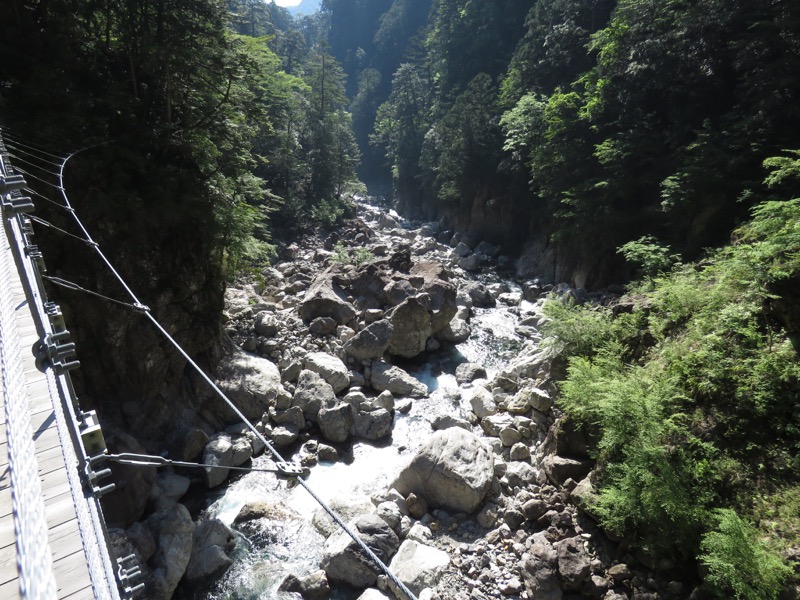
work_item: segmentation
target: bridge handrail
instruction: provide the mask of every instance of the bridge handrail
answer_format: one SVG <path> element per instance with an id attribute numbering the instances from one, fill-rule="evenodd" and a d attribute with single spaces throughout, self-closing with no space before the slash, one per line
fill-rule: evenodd
<path id="1" fill-rule="evenodd" d="M 5 423 L 7 440 L 9 471 L 18 565 L 20 592 L 22 597 L 47 599 L 56 598 L 56 591 L 52 568 L 52 557 L 49 545 L 42 495 L 28 406 L 28 400 L 20 351 L 21 342 L 17 328 L 11 285 L 16 272 L 9 263 L 9 253 L 5 247 L 10 241 L 3 232 L 0 236 L 3 246 L 0 256 L 0 376 L 5 403 Z"/>
<path id="2" fill-rule="evenodd" d="M 111 545 L 100 505 L 91 481 L 92 467 L 82 441 L 76 412 L 79 408 L 71 379 L 66 370 L 78 362 L 64 362 L 71 354 L 70 344 L 60 345 L 59 334 L 69 333 L 51 323 L 55 314 L 60 319 L 57 307 L 47 302 L 39 264 L 29 237 L 32 231 L 23 209 L 18 211 L 14 207 L 24 203 L 17 193 L 1 187 L 0 196 L 3 200 L 3 227 L 39 338 L 43 343 L 42 365 L 51 399 L 79 529 L 95 598 L 103 600 L 119 600 L 120 588 L 129 597 L 134 591 L 123 576 L 125 569 L 115 569 L 115 563 L 109 554 Z M 52 570 L 52 558 L 47 542 L 47 530 L 38 475 L 36 471 L 35 448 L 27 448 L 24 457 L 14 468 L 19 469 L 19 464 L 33 464 L 35 480 L 39 487 L 38 504 L 42 505 L 41 524 L 36 523 L 36 536 L 28 529 L 18 530 L 17 537 L 21 593 L 24 598 L 56 598 L 48 594 L 29 594 L 29 583 L 55 586 Z M 4 145 L 0 134 L 0 174 L 3 182 L 14 181 L 14 172 L 3 155 Z M 15 423 L 21 418 L 27 418 L 27 397 L 23 395 L 24 402 L 16 410 L 24 415 L 14 415 Z M 44 573 L 40 564 L 43 559 L 39 554 L 45 554 L 49 566 Z M 3 251 L 3 263 L 8 267 L 8 252 Z M 40 518 L 34 515 L 24 517 L 25 521 Z M 35 557 L 35 565 L 29 565 L 30 557 Z M 40 540 L 42 526 L 44 531 L 44 543 Z M 29 445 L 33 446 L 33 438 L 28 434 Z M 3 290 L 10 290 L 11 285 L 3 285 Z"/>

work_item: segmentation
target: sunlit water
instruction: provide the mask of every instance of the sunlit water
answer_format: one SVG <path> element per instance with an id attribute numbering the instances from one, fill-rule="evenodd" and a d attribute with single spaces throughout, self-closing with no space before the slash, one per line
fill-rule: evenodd
<path id="1" fill-rule="evenodd" d="M 458 386 L 454 375 L 456 367 L 463 362 L 474 362 L 485 366 L 490 378 L 520 351 L 522 341 L 515 331 L 519 311 L 525 312 L 526 306 L 514 309 L 499 304 L 496 308 L 474 309 L 471 321 L 472 335 L 465 343 L 429 356 L 427 362 L 402 366 L 428 386 L 430 397 L 415 400 L 408 414 L 396 414 L 391 442 L 377 445 L 361 442 L 354 443 L 349 456 L 334 464 L 320 464 L 312 468 L 306 483 L 328 504 L 338 498 L 367 498 L 386 489 L 417 449 L 429 439 L 432 433 L 431 423 L 437 414 L 454 412 L 459 406 Z M 240 529 L 234 566 L 217 581 L 201 589 L 183 592 L 182 597 L 226 600 L 287 599 L 295 597 L 277 590 L 286 574 L 304 575 L 319 569 L 324 540 L 310 521 L 320 505 L 300 486 L 293 486 L 271 474 L 254 472 L 240 477 L 228 486 L 223 495 L 206 510 L 206 515 L 231 524 L 244 504 L 251 501 L 268 500 L 285 509 L 285 513 L 274 518 L 255 521 Z M 354 600 L 361 591 L 335 589 L 333 600 Z M 253 467 L 268 464 L 264 456 L 254 460 Z"/>

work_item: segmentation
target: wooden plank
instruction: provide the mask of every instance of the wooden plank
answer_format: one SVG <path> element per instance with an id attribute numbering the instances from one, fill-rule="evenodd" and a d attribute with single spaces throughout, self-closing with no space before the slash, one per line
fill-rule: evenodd
<path id="1" fill-rule="evenodd" d="M 86 561 L 82 550 L 55 562 L 53 566 L 53 570 L 57 586 L 57 596 L 60 598 L 65 598 L 82 590 L 90 583 L 90 578 Z"/>
<path id="2" fill-rule="evenodd" d="M 65 470 L 59 470 L 45 474 L 42 478 L 42 496 L 46 503 L 55 497 L 70 491 L 69 482 Z"/>
<path id="3" fill-rule="evenodd" d="M 69 520 L 49 530 L 48 534 L 50 546 L 54 562 L 66 557 L 70 556 L 76 552 L 83 552 L 82 539 L 78 526 L 77 520 Z"/>
<path id="4" fill-rule="evenodd" d="M 94 590 L 90 584 L 87 584 L 86 587 L 70 595 L 61 597 L 64 600 L 95 600 Z"/>
<path id="5" fill-rule="evenodd" d="M 38 470 L 40 477 L 57 469 L 61 468 L 65 468 L 65 463 L 63 455 L 63 451 L 60 445 L 48 448 L 40 451 L 37 443 L 37 449 L 36 456 L 38 464 Z"/>
<path id="6" fill-rule="evenodd" d="M 17 551 L 15 543 L 0 549 L 0 583 L 5 583 L 14 580 L 18 578 L 17 555 Z"/>
<path id="7" fill-rule="evenodd" d="M 10 581 L 0 584 L 0 598 L 3 598 L 5 600 L 17 600 L 21 598 L 19 587 L 19 583 L 18 578 Z"/>
<path id="8" fill-rule="evenodd" d="M 53 528 L 66 522 L 77 518 L 72 494 L 69 491 L 53 498 L 47 502 L 45 506 L 46 518 L 48 528 Z"/>

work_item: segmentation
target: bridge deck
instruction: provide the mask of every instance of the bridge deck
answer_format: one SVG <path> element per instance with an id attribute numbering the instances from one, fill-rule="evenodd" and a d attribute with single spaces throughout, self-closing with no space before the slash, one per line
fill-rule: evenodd
<path id="1" fill-rule="evenodd" d="M 65 460 L 56 426 L 54 410 L 45 375 L 36 369 L 31 349 L 37 338 L 35 327 L 19 278 L 13 275 L 12 280 L 17 319 L 17 327 L 22 344 L 21 355 L 23 359 L 31 422 L 48 530 L 49 544 L 53 557 L 53 573 L 56 580 L 57 597 L 73 600 L 90 599 L 94 597 L 81 534 L 78 528 L 76 512 L 66 473 Z M 0 394 L 0 598 L 6 599 L 20 598 L 15 537 L 7 449 L 4 396 Z M 2 227 L 0 227 L 0 252 L 8 252 L 8 243 Z"/>

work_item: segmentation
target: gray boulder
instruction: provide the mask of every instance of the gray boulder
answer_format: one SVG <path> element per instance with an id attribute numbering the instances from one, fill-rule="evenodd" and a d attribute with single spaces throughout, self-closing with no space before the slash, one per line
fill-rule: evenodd
<path id="1" fill-rule="evenodd" d="M 494 298 L 488 288 L 484 285 L 478 282 L 469 282 L 464 286 L 464 290 L 468 295 L 475 307 L 484 308 L 494 307 L 496 303 Z"/>
<path id="2" fill-rule="evenodd" d="M 278 396 L 286 393 L 282 385 L 279 369 L 273 362 L 261 357 L 238 351 L 224 358 L 219 365 L 217 383 L 222 391 L 226 394 L 247 419 L 253 421 L 258 420 L 271 403 L 275 402 Z M 206 403 L 214 415 L 229 424 L 240 422 L 241 418 L 223 401 L 215 396 Z"/>
<path id="3" fill-rule="evenodd" d="M 189 478 L 165 471 L 160 471 L 157 476 L 153 486 L 150 492 L 150 501 L 153 502 L 155 510 L 160 510 L 178 502 L 188 489 L 191 482 Z"/>
<path id="4" fill-rule="evenodd" d="M 154 536 L 156 543 L 156 551 L 150 562 L 152 569 L 153 585 L 148 591 L 148 597 L 158 600 L 170 600 L 180 580 L 184 576 L 191 556 L 193 544 L 193 535 L 195 527 L 188 510 L 180 503 L 152 514 L 145 523 Z"/>
<path id="5" fill-rule="evenodd" d="M 341 582 L 359 588 L 365 588 L 375 584 L 379 570 L 344 530 L 337 530 L 325 543 L 323 553 L 322 566 L 330 580 Z M 399 545 L 398 537 L 385 521 L 375 514 L 368 514 L 357 518 L 348 525 L 358 536 L 384 563 L 396 552 Z"/>
<path id="6" fill-rule="evenodd" d="M 331 317 L 339 324 L 345 324 L 354 318 L 356 314 L 354 307 L 346 300 L 347 295 L 340 285 L 334 283 L 335 275 L 342 271 L 338 265 L 334 265 L 317 277 L 305 293 L 304 299 L 299 307 L 300 315 L 304 322 L 309 323 L 319 317 Z"/>
<path id="7" fill-rule="evenodd" d="M 560 600 L 563 596 L 558 575 L 558 554 L 555 548 L 545 539 L 540 539 L 531 547 L 529 559 L 524 563 L 523 576 L 528 597 L 540 600 Z"/>
<path id="8" fill-rule="evenodd" d="M 415 378 L 399 367 L 391 365 L 382 361 L 377 361 L 372 363 L 370 383 L 372 387 L 378 391 L 389 391 L 395 396 L 425 397 L 428 392 L 427 386 Z"/>
<path id="9" fill-rule="evenodd" d="M 458 344 L 467 340 L 471 334 L 471 329 L 469 323 L 464 319 L 456 316 L 443 328 L 436 333 L 436 338 L 443 342 L 454 344 Z"/>
<path id="10" fill-rule="evenodd" d="M 361 331 L 344 344 L 344 349 L 347 354 L 359 360 L 379 359 L 388 348 L 394 332 L 394 328 L 391 322 L 386 319 L 382 319 L 373 323 Z"/>
<path id="11" fill-rule="evenodd" d="M 477 417 L 482 419 L 497 414 L 497 406 L 491 393 L 482 386 L 479 386 L 466 391 L 465 395 L 473 412 Z"/>
<path id="12" fill-rule="evenodd" d="M 254 327 L 256 334 L 270 338 L 275 336 L 278 332 L 278 323 L 273 313 L 266 311 L 261 311 L 256 316 L 254 322 Z"/>
<path id="13" fill-rule="evenodd" d="M 296 406 L 301 409 L 306 419 L 316 423 L 317 416 L 321 407 L 326 405 L 335 400 L 335 393 L 333 387 L 322 379 L 317 373 L 307 370 L 302 370 L 299 376 L 297 386 L 292 401 L 292 406 Z"/>
<path id="14" fill-rule="evenodd" d="M 204 478 L 206 485 L 210 488 L 216 487 L 222 484 L 227 478 L 229 473 L 229 469 L 224 467 L 233 466 L 234 448 L 231 438 L 226 434 L 217 434 L 206 446 L 203 452 L 203 463 L 207 465 L 212 465 L 203 468 Z"/>
<path id="15" fill-rule="evenodd" d="M 347 440 L 350 434 L 354 424 L 353 408 L 350 404 L 341 402 L 332 402 L 328 406 L 324 406 L 320 409 L 317 417 L 320 430 L 324 438 L 333 442 L 343 442 Z"/>
<path id="16" fill-rule="evenodd" d="M 485 379 L 487 375 L 486 369 L 480 365 L 475 363 L 466 362 L 457 366 L 455 374 L 456 380 L 459 384 L 469 383 L 477 379 Z"/>
<path id="17" fill-rule="evenodd" d="M 279 591 L 299 594 L 305 600 L 324 600 L 328 598 L 330 594 L 330 588 L 325 571 L 320 570 L 302 577 L 298 577 L 292 574 L 287 575 L 283 582 L 279 585 Z"/>
<path id="18" fill-rule="evenodd" d="M 369 440 L 378 440 L 387 437 L 392 434 L 393 417 L 391 413 L 384 408 L 378 408 L 368 412 L 363 411 L 356 414 L 354 421 L 354 432 L 357 437 Z"/>
<path id="19" fill-rule="evenodd" d="M 552 454 L 545 457 L 542 462 L 544 470 L 548 478 L 554 483 L 560 485 L 570 478 L 576 481 L 580 481 L 587 476 L 594 466 L 594 461 L 587 459 L 582 460 L 564 457 Z"/>
<path id="20" fill-rule="evenodd" d="M 432 332 L 430 316 L 427 308 L 416 298 L 408 298 L 393 310 L 390 317 L 393 329 L 392 336 L 387 350 L 391 354 L 409 358 L 416 356 L 425 350 L 427 340 Z"/>
<path id="21" fill-rule="evenodd" d="M 430 316 L 431 330 L 434 334 L 445 328 L 457 313 L 457 287 L 448 280 L 449 276 L 444 266 L 437 262 L 426 261 L 415 264 L 411 269 L 411 276 L 423 278 L 419 289 L 420 293 L 428 296 L 429 302 L 428 308 Z"/>
<path id="22" fill-rule="evenodd" d="M 205 577 L 210 576 L 225 570 L 231 566 L 233 562 L 228 553 L 232 551 L 235 545 L 235 539 L 232 530 L 219 519 L 212 519 L 199 523 L 194 530 L 191 556 L 186 572 L 186 577 L 189 582 L 197 581 Z"/>
<path id="23" fill-rule="evenodd" d="M 338 357 L 322 352 L 315 352 L 307 354 L 304 360 L 305 369 L 312 371 L 320 375 L 326 382 L 330 384 L 336 394 L 349 387 L 350 381 L 349 370 L 345 365 Z"/>
<path id="24" fill-rule="evenodd" d="M 470 254 L 458 260 L 458 266 L 467 271 L 475 271 L 479 270 L 482 261 L 480 256 L 476 254 Z"/>
<path id="25" fill-rule="evenodd" d="M 305 426 L 305 417 L 303 411 L 300 406 L 293 406 L 285 410 L 280 410 L 273 407 L 269 408 L 269 416 L 272 422 L 278 425 L 292 424 L 297 431 L 302 430 Z"/>
<path id="26" fill-rule="evenodd" d="M 471 513 L 482 503 L 491 484 L 494 471 L 494 462 L 491 452 L 483 442 L 471 432 L 457 427 L 453 427 L 434 433 L 430 440 L 422 447 L 401 472 L 392 486 L 405 496 L 412 492 L 424 498 L 430 506 L 443 508 L 459 512 Z"/>
<path id="27" fill-rule="evenodd" d="M 426 588 L 435 588 L 450 561 L 449 556 L 446 552 L 412 540 L 408 539 L 401 544 L 389 567 L 393 574 L 417 596 Z"/>
<path id="28" fill-rule="evenodd" d="M 330 317 L 316 317 L 309 325 L 309 331 L 315 335 L 328 335 L 336 332 L 338 324 L 336 320 Z"/>
<path id="29" fill-rule="evenodd" d="M 578 536 L 562 540 L 556 544 L 558 557 L 558 567 L 561 578 L 563 589 L 571 591 L 577 591 L 585 581 L 589 579 L 590 573 L 590 558 L 584 547 L 583 537 Z"/>
<path id="30" fill-rule="evenodd" d="M 417 290 L 413 287 L 409 281 L 405 279 L 391 282 L 385 286 L 384 290 L 388 303 L 393 306 L 398 305 L 408 298 L 416 294 Z"/>
<path id="31" fill-rule="evenodd" d="M 456 255 L 463 258 L 467 256 L 473 252 L 464 242 L 460 242 L 454 247 L 453 251 Z"/>

